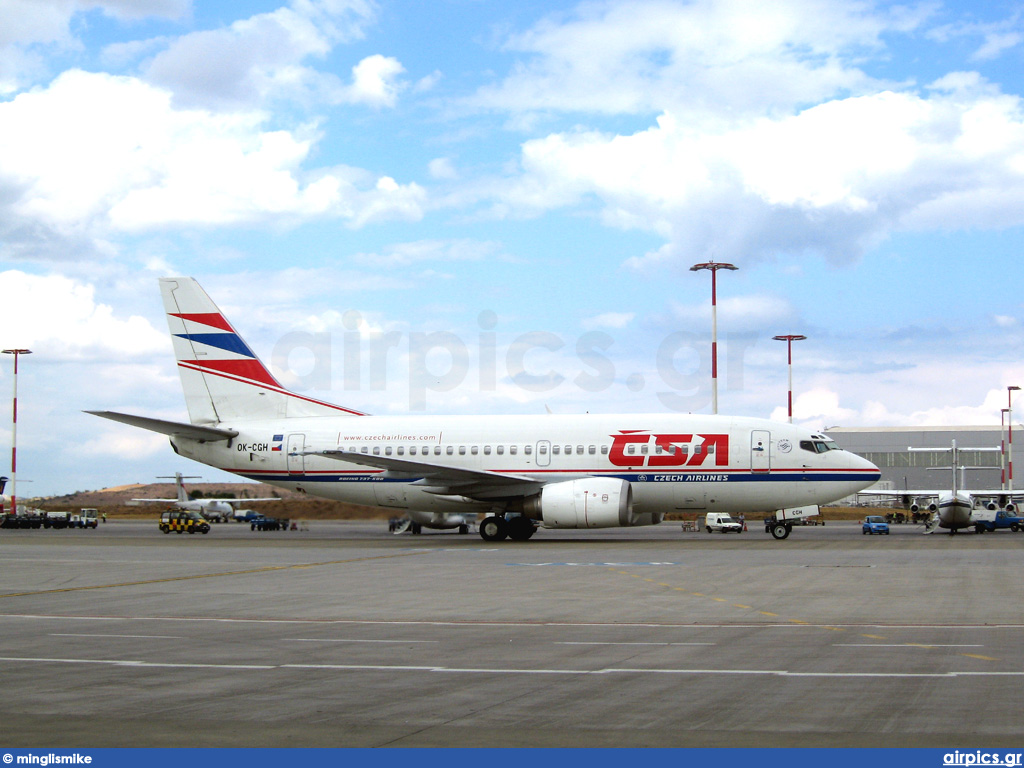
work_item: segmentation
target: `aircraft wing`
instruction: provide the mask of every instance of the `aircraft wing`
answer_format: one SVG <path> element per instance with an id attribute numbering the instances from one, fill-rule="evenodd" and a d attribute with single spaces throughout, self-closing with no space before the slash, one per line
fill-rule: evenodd
<path id="1" fill-rule="evenodd" d="M 384 469 L 393 477 L 420 478 L 412 484 L 421 487 L 424 491 L 438 495 L 457 495 L 475 498 L 498 498 L 530 495 L 539 491 L 543 483 L 527 476 L 448 466 L 385 456 L 363 454 L 358 452 L 336 449 L 321 451 L 304 452 L 304 455 L 316 455 L 347 462 Z"/>
<path id="2" fill-rule="evenodd" d="M 906 497 L 920 498 L 937 497 L 943 493 L 947 494 L 950 493 L 949 489 L 941 490 L 924 489 L 926 490 L 916 490 L 894 491 L 881 490 L 873 491 L 859 491 L 856 496 L 880 496 L 893 498 Z"/>
<path id="3" fill-rule="evenodd" d="M 184 503 L 195 504 L 200 504 L 204 502 L 223 502 L 231 504 L 236 504 L 265 501 L 281 501 L 281 497 L 251 498 L 223 498 L 209 497 L 211 498 L 195 499 L 186 500 Z M 178 499 L 174 498 L 133 498 L 132 501 L 143 502 L 163 502 L 173 504 L 183 503 Z"/>

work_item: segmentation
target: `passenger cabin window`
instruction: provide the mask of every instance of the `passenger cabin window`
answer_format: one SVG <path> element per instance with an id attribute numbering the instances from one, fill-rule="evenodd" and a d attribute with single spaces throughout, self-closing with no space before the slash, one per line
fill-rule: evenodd
<path id="1" fill-rule="evenodd" d="M 576 451 L 577 455 L 582 455 L 584 452 L 584 446 L 582 445 L 578 445 Z"/>
<path id="2" fill-rule="evenodd" d="M 405 451 L 405 450 L 403 446 L 399 446 L 396 451 L 398 456 L 404 455 Z"/>
<path id="3" fill-rule="evenodd" d="M 452 446 L 447 446 L 446 449 L 446 454 L 449 455 L 453 455 L 454 453 L 454 447 Z"/>
<path id="4" fill-rule="evenodd" d="M 474 455 L 478 455 L 479 451 L 479 447 L 477 446 L 472 446 L 471 449 L 471 454 Z"/>
<path id="5" fill-rule="evenodd" d="M 385 455 L 389 456 L 392 455 L 392 447 L 388 445 L 385 449 Z"/>
<path id="6" fill-rule="evenodd" d="M 434 455 L 441 455 L 442 450 L 440 446 L 435 446 L 434 449 Z"/>
<path id="7" fill-rule="evenodd" d="M 492 446 L 488 445 L 483 447 L 483 451 L 484 455 L 490 455 L 491 453 L 491 447 Z"/>
<path id="8" fill-rule="evenodd" d="M 560 446 L 556 445 L 552 445 L 552 454 L 555 455 L 559 455 L 560 453 Z"/>
<path id="9" fill-rule="evenodd" d="M 465 455 L 466 453 L 466 446 L 459 446 L 459 455 Z"/>
<path id="10" fill-rule="evenodd" d="M 606 444 L 601 446 L 601 451 L 602 455 L 607 455 L 609 452 L 609 448 Z"/>
<path id="11" fill-rule="evenodd" d="M 498 445 L 496 448 L 496 453 L 499 455 L 503 455 L 505 450 L 503 445 Z"/>
<path id="12" fill-rule="evenodd" d="M 528 445 L 524 446 L 524 454 L 527 455 L 531 455 L 532 453 L 532 446 Z"/>
<path id="13" fill-rule="evenodd" d="M 516 455 L 517 453 L 517 446 L 514 445 L 509 447 L 509 451 L 510 455 Z"/>
<path id="14" fill-rule="evenodd" d="M 592 445 L 588 447 L 588 453 L 591 455 L 596 455 L 596 446 Z"/>

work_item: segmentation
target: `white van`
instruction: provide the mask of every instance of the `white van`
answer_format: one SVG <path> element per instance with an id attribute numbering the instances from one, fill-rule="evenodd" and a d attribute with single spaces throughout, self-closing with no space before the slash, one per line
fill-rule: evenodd
<path id="1" fill-rule="evenodd" d="M 705 530 L 709 533 L 716 531 L 723 533 L 730 532 L 742 533 L 742 525 L 738 522 L 732 519 L 730 515 L 725 513 L 707 513 L 705 521 Z"/>

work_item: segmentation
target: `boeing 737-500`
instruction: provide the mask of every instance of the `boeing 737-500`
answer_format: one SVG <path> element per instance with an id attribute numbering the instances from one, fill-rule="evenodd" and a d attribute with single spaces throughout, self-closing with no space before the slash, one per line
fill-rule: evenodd
<path id="1" fill-rule="evenodd" d="M 193 278 L 161 278 L 160 286 L 190 420 L 179 422 L 105 411 L 90 413 L 167 435 L 177 454 L 250 479 L 325 498 L 404 510 L 421 525 L 450 526 L 449 515 L 480 514 L 479 534 L 488 541 L 529 539 L 538 528 L 591 528 L 650 525 L 661 522 L 666 513 L 766 513 L 834 501 L 875 484 L 881 473 L 871 462 L 841 449 L 825 436 L 788 424 L 747 417 L 670 414 L 459 416 L 373 416 L 287 390 L 275 378 Z"/>

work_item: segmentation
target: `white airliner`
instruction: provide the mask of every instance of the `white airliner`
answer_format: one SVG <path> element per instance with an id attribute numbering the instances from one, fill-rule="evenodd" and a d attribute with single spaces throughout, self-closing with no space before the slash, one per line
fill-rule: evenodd
<path id="1" fill-rule="evenodd" d="M 899 499 L 909 511 L 916 513 L 923 507 L 933 515 L 923 533 L 932 533 L 936 527 L 948 530 L 952 534 L 961 529 L 976 527 L 972 515 L 975 508 L 980 505 L 989 510 L 1004 509 L 1011 511 L 1015 510 L 1014 501 L 1024 497 L 1024 492 L 1012 492 L 998 489 L 963 491 L 958 486 L 956 469 L 966 469 L 960 464 L 959 455 L 961 450 L 987 452 L 994 452 L 1000 449 L 992 447 L 974 448 L 959 448 L 953 439 L 950 449 L 940 448 L 907 448 L 912 452 L 952 452 L 952 467 L 937 467 L 928 469 L 952 469 L 952 489 L 928 489 L 897 491 L 867 491 L 858 493 L 858 497 L 882 497 Z M 998 467 L 965 467 L 969 469 L 998 469 Z"/>
<path id="2" fill-rule="evenodd" d="M 190 419 L 183 423 L 106 411 L 90 413 L 167 435 L 177 454 L 255 480 L 325 498 L 405 510 L 421 525 L 447 524 L 450 515 L 483 514 L 478 530 L 486 541 L 529 539 L 538 528 L 592 528 L 657 524 L 670 512 L 764 513 L 833 501 L 875 484 L 881 473 L 872 463 L 837 447 L 829 438 L 787 424 L 742 417 L 669 414 L 464 416 L 371 416 L 284 389 L 193 278 L 161 278 L 160 284 Z"/>
<path id="3" fill-rule="evenodd" d="M 136 498 L 131 500 L 138 502 L 160 502 L 172 504 L 179 509 L 187 511 L 196 511 L 209 518 L 216 518 L 226 521 L 231 521 L 237 505 L 245 503 L 260 501 L 280 501 L 279 497 L 251 498 L 231 498 L 189 499 L 183 481 L 183 475 L 179 472 L 173 476 L 176 486 L 176 498 Z"/>

